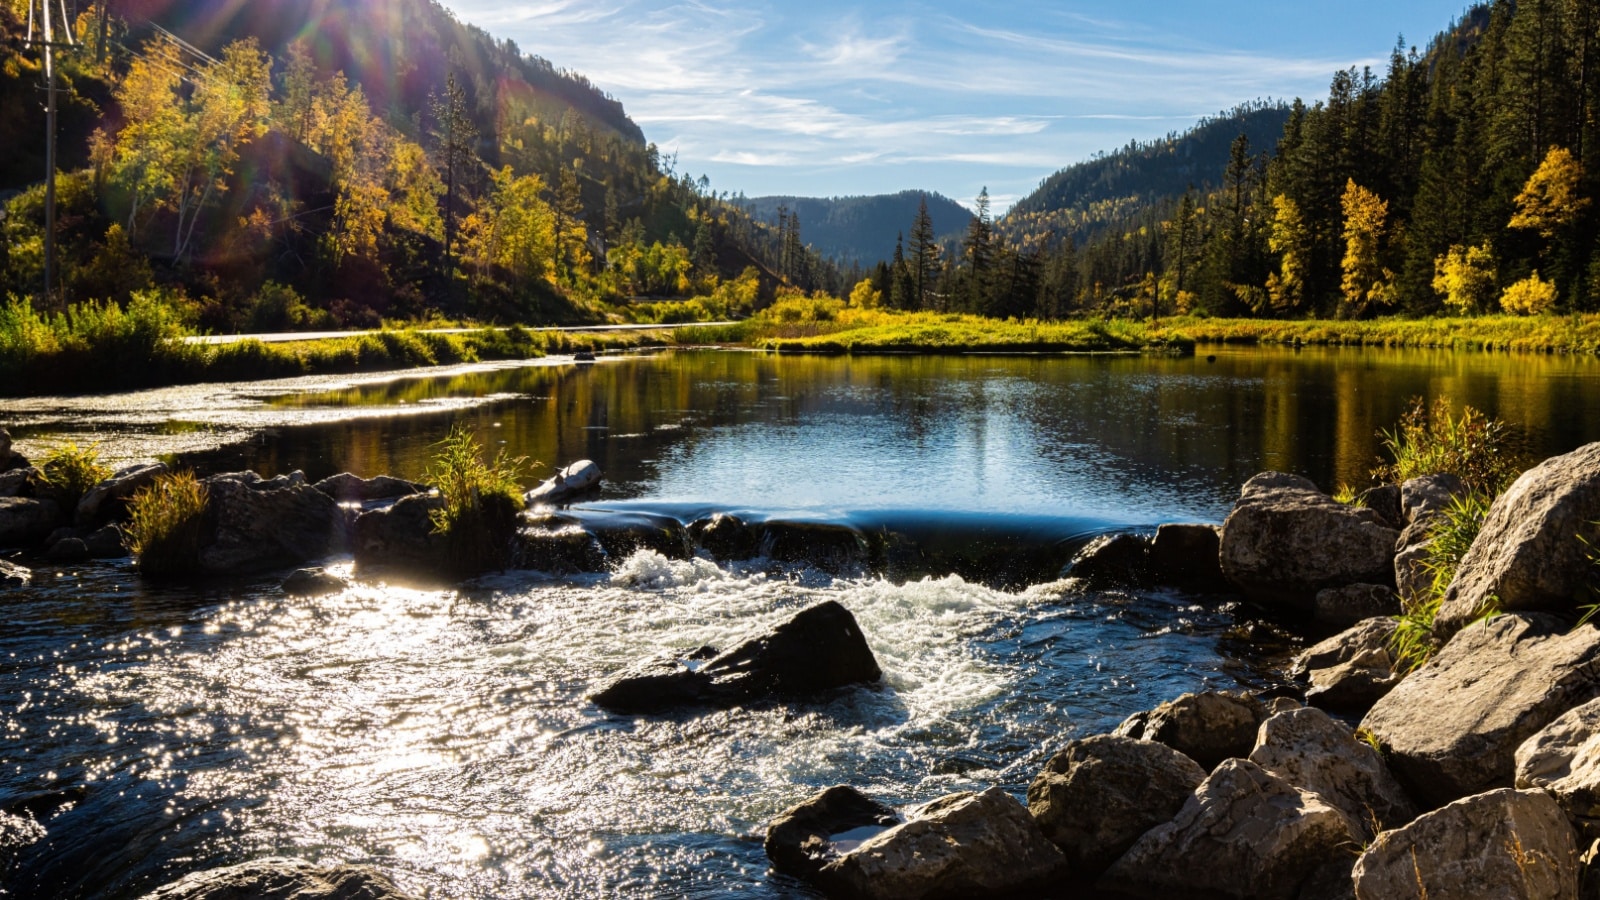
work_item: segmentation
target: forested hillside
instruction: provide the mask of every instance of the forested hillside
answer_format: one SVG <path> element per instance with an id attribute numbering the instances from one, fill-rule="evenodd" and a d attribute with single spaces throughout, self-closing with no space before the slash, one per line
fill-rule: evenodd
<path id="1" fill-rule="evenodd" d="M 507 321 L 571 321 L 633 315 L 631 297 L 708 295 L 723 313 L 754 305 L 784 279 L 801 289 L 840 288 L 836 271 L 808 251 L 786 252 L 777 231 L 763 227 L 657 153 L 617 103 L 581 78 L 459 22 L 433 0 L 266 0 L 248 4 L 216 4 L 195 0 L 112 0 L 107 17 L 96 6 L 68 7 L 78 48 L 61 50 L 57 246 L 50 305 L 90 300 L 124 302 L 136 292 L 158 289 L 203 326 L 220 330 L 373 323 L 381 316 L 443 315 Z M 27 0 L 0 1 L 0 127 L 17 141 L 0 174 L 13 192 L 0 225 L 0 293 L 44 299 L 41 74 L 37 50 L 24 46 Z"/>
<path id="2" fill-rule="evenodd" d="M 935 233 L 941 237 L 956 236 L 965 230 L 973 213 L 955 201 L 933 192 L 905 191 L 895 194 L 821 199 L 785 196 L 761 197 L 735 200 L 757 220 L 776 228 L 797 228 L 802 240 L 824 257 L 844 263 L 872 264 L 889 258 L 893 252 L 896 233 L 905 230 L 914 217 L 920 201 L 926 197 Z"/>

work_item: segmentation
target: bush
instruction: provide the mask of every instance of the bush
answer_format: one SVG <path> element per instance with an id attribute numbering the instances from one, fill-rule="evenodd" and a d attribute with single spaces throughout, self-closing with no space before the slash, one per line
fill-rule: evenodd
<path id="1" fill-rule="evenodd" d="M 136 558 L 139 572 L 150 575 L 186 574 L 197 569 L 208 493 L 192 472 L 186 471 L 160 476 L 150 485 L 135 493 L 129 503 L 129 521 L 124 528 L 129 548 Z"/>
<path id="2" fill-rule="evenodd" d="M 512 562 L 521 511 L 525 505 L 521 485 L 525 457 L 511 458 L 503 448 L 490 463 L 484 461 L 480 445 L 465 428 L 457 424 L 441 443 L 426 476 L 439 492 L 444 506 L 431 514 L 435 532 L 444 538 L 447 562 L 455 575 L 468 576 L 508 566 Z"/>
<path id="3" fill-rule="evenodd" d="M 1460 477 L 1472 493 L 1492 497 L 1501 492 L 1525 467 L 1525 458 L 1518 437 L 1505 422 L 1487 417 L 1470 406 L 1464 406 L 1460 417 L 1453 416 L 1450 398 L 1441 395 L 1430 409 L 1421 397 L 1413 398 L 1410 407 L 1394 431 L 1379 431 L 1383 446 L 1394 462 L 1376 467 L 1372 472 L 1374 477 L 1394 483 L 1425 475 L 1445 473 Z"/>
<path id="4" fill-rule="evenodd" d="M 1545 312 L 1554 306 L 1557 296 L 1557 290 L 1554 283 L 1542 280 L 1536 271 L 1528 278 L 1514 283 L 1505 290 L 1501 298 L 1501 305 L 1506 312 L 1519 315 L 1529 315 Z"/>
<path id="5" fill-rule="evenodd" d="M 79 448 L 75 443 L 67 442 L 55 448 L 40 466 L 45 483 L 63 511 L 70 516 L 85 493 L 112 474 L 109 468 L 99 463 L 97 449 L 93 447 Z"/>

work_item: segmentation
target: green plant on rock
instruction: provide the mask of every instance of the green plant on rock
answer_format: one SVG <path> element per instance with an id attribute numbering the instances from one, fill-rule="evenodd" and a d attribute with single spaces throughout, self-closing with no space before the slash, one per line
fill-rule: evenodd
<path id="1" fill-rule="evenodd" d="M 1439 646 L 1433 627 L 1448 588 L 1453 580 L 1462 560 L 1480 532 L 1493 500 L 1482 494 L 1470 493 L 1453 499 L 1451 503 L 1436 515 L 1428 531 L 1427 551 L 1421 562 L 1422 569 L 1429 577 L 1429 583 L 1419 596 L 1402 598 L 1403 606 L 1391 644 L 1398 671 L 1411 671 L 1425 663 Z M 1480 616 L 1494 615 L 1497 611 L 1492 603 L 1490 608 L 1478 610 Z"/>
<path id="2" fill-rule="evenodd" d="M 1487 416 L 1470 406 L 1464 406 L 1459 416 L 1453 415 L 1451 399 L 1440 395 L 1430 408 L 1422 397 L 1415 397 L 1394 431 L 1380 430 L 1381 443 L 1394 461 L 1377 466 L 1372 473 L 1378 479 L 1398 484 L 1419 476 L 1443 473 L 1457 475 L 1473 493 L 1494 497 L 1523 471 L 1526 462 L 1519 438 L 1507 423 Z"/>
<path id="3" fill-rule="evenodd" d="M 45 484 L 50 493 L 66 513 L 74 510 L 85 493 L 112 474 L 109 468 L 99 463 L 98 450 L 94 447 L 79 448 L 74 442 L 67 442 L 55 447 L 40 466 Z"/>
<path id="4" fill-rule="evenodd" d="M 428 480 L 438 489 L 443 505 L 431 514 L 434 532 L 443 538 L 447 564 L 457 575 L 471 575 L 507 566 L 512 561 L 520 514 L 525 505 L 521 483 L 526 457 L 510 457 L 503 448 L 491 461 L 484 461 L 482 448 L 467 429 L 457 424 L 440 444 L 427 473 Z"/>
<path id="5" fill-rule="evenodd" d="M 153 483 L 135 493 L 128 505 L 129 518 L 124 530 L 129 548 L 136 558 L 139 572 L 149 575 L 169 575 L 190 573 L 197 570 L 208 496 L 204 486 L 190 470 L 158 476 Z"/>

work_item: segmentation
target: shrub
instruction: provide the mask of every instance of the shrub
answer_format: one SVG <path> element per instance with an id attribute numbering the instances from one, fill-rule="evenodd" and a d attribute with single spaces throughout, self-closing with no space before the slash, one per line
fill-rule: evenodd
<path id="1" fill-rule="evenodd" d="M 1528 315 L 1541 313 L 1553 307 L 1557 296 L 1557 290 L 1554 283 L 1542 280 L 1536 271 L 1528 278 L 1514 283 L 1505 290 L 1501 298 L 1501 305 L 1506 312 L 1519 315 Z"/>
<path id="2" fill-rule="evenodd" d="M 457 575 L 474 575 L 511 564 L 520 514 L 524 506 L 521 481 L 525 457 L 510 458 L 503 448 L 490 463 L 484 461 L 480 445 L 465 428 L 457 424 L 440 444 L 427 474 L 443 500 L 443 507 L 432 513 L 434 532 L 444 538 L 447 563 Z"/>
<path id="3" fill-rule="evenodd" d="M 130 551 L 135 555 L 140 572 L 149 575 L 185 574 L 197 568 L 207 501 L 206 489 L 191 472 L 186 471 L 159 476 L 153 483 L 134 494 L 129 503 L 129 521 L 124 527 Z"/>
<path id="4" fill-rule="evenodd" d="M 1383 446 L 1393 459 L 1392 463 L 1380 465 L 1371 471 L 1374 477 L 1395 483 L 1430 474 L 1447 473 L 1461 478 L 1473 493 L 1491 497 L 1503 490 L 1526 466 L 1518 437 L 1506 423 L 1488 417 L 1468 405 L 1464 407 L 1459 417 L 1452 415 L 1450 398 L 1440 396 L 1430 409 L 1422 398 L 1416 397 L 1394 431 L 1379 431 Z"/>
<path id="5" fill-rule="evenodd" d="M 112 474 L 111 470 L 98 462 L 98 451 L 95 447 L 80 448 L 72 441 L 57 446 L 43 462 L 40 467 L 48 488 L 62 508 L 69 516 L 86 492 Z"/>

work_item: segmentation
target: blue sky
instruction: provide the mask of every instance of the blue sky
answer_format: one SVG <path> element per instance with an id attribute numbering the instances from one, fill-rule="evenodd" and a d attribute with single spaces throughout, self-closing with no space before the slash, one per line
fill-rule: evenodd
<path id="1" fill-rule="evenodd" d="M 1371 64 L 1381 75 L 1398 34 L 1420 46 L 1466 9 L 1466 0 L 1264 0 L 1079 2 L 903 0 L 871 4 L 750 0 L 444 0 L 461 18 L 588 78 L 616 97 L 665 154 L 678 154 L 679 170 L 710 177 L 714 189 L 757 195 L 840 196 L 924 188 L 967 203 L 987 185 L 998 213 L 1056 170 L 1095 153 L 1190 127 L 1198 118 L 1255 98 L 1323 98 L 1334 69 Z"/>

